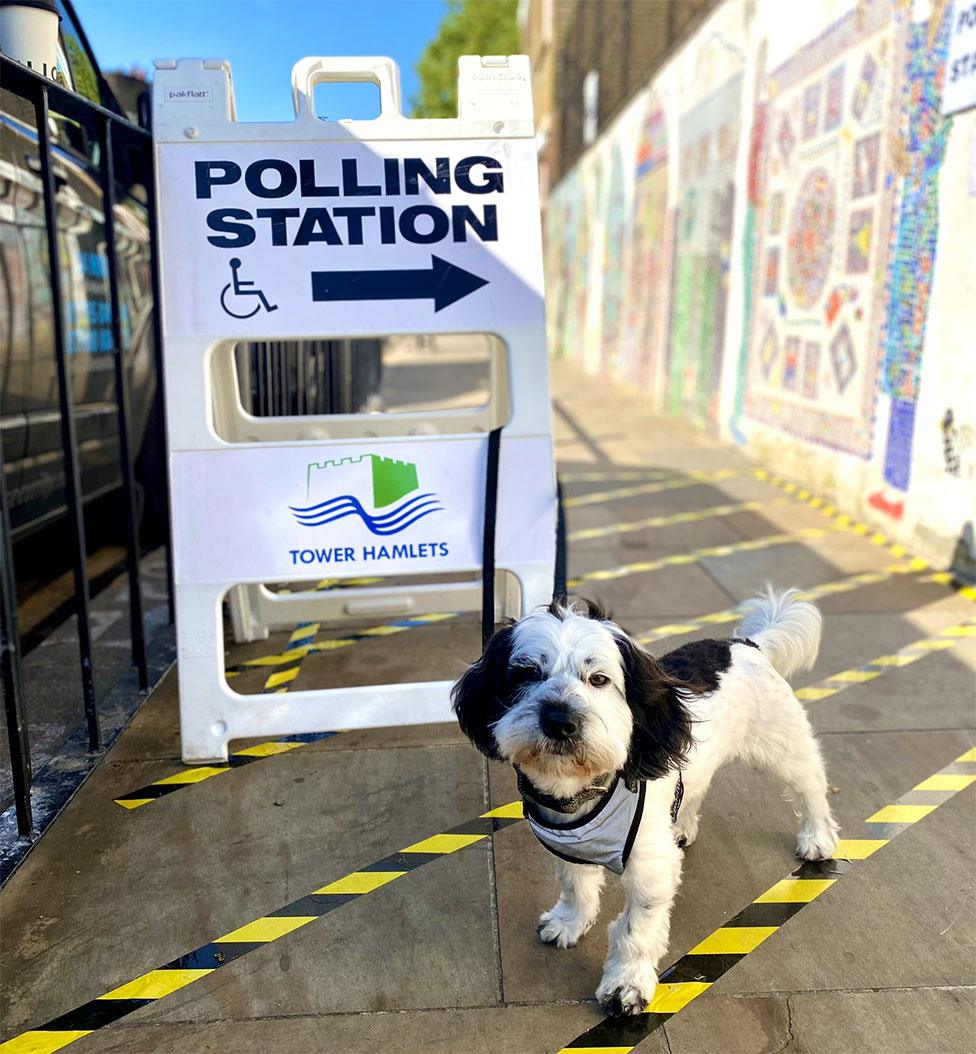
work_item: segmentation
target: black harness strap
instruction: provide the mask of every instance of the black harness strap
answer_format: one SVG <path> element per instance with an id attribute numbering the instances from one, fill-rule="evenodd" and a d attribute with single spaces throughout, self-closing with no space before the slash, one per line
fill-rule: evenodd
<path id="1" fill-rule="evenodd" d="M 497 512 L 500 442 L 502 429 L 498 427 L 488 434 L 487 458 L 485 484 L 485 501 L 483 535 L 482 570 L 482 645 L 486 647 L 494 631 L 495 615 L 495 546 Z"/>

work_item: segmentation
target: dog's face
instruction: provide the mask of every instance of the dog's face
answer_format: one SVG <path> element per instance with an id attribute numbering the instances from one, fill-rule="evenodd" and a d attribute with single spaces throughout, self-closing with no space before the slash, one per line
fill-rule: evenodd
<path id="1" fill-rule="evenodd" d="M 572 796 L 602 774 L 622 772 L 627 779 L 652 779 L 663 775 L 683 757 L 690 743 L 690 719 L 681 697 L 688 687 L 669 677 L 652 658 L 594 606 L 580 607 L 553 605 L 495 633 L 484 654 L 453 687 L 452 700 L 462 730 L 487 757 L 514 762 L 540 791 L 562 797 Z"/>

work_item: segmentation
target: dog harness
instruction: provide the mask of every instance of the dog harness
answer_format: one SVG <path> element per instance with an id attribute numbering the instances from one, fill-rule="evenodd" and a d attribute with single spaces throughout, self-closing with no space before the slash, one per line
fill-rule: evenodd
<path id="1" fill-rule="evenodd" d="M 632 788 L 617 774 L 594 810 L 582 818 L 561 823 L 550 821 L 542 816 L 532 798 L 526 795 L 525 782 L 520 774 L 520 787 L 522 791 L 525 815 L 531 829 L 542 845 L 559 858 L 575 863 L 600 865 L 619 875 L 623 873 L 641 821 L 645 798 L 645 781 L 640 781 Z M 672 824 L 676 822 L 684 791 L 682 778 L 679 771 L 671 813 Z"/>

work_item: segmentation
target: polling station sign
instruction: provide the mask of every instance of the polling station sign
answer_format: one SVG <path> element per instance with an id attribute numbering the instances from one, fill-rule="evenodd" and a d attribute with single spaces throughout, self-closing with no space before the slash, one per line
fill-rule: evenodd
<path id="1" fill-rule="evenodd" d="M 159 153 L 164 257 L 167 263 L 165 317 L 169 334 L 236 332 L 242 337 L 272 334 L 280 336 L 472 329 L 489 330 L 498 325 L 537 325 L 544 316 L 535 147 L 531 140 L 362 142 L 351 140 L 276 143 L 160 144 Z"/>

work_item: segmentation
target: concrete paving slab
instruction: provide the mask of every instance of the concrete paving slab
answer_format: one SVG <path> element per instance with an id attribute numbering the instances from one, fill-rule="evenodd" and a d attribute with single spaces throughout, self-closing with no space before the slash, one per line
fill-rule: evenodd
<path id="1" fill-rule="evenodd" d="M 337 752 L 331 756 L 299 751 L 233 771 L 143 809 L 126 814 L 111 798 L 156 777 L 158 764 L 101 765 L 4 889 L 4 1027 L 7 1032 L 45 1020 L 407 844 L 452 826 L 484 811 L 483 764 L 471 749 L 446 745 L 403 751 L 373 751 L 367 766 L 355 752 Z"/>
<path id="2" fill-rule="evenodd" d="M 266 1017 L 299 1015 L 313 1011 L 322 1014 L 484 1006 L 499 1002 L 498 965 L 491 908 L 490 847 L 484 843 L 432 863 L 286 937 L 140 1012 L 141 1020 L 167 1022 L 255 1019 Z M 410 842 L 393 834 L 394 849 Z"/>
<path id="3" fill-rule="evenodd" d="M 538 1054 L 550 1054 L 594 1023 L 596 1016 L 592 1007 L 569 1003 L 542 1007 L 513 1006 L 463 1010 L 316 1016 L 310 1015 L 259 1020 L 153 1025 L 117 1025 L 77 1043 L 78 1054 L 196 1054 L 232 1049 L 243 1054 L 404 1054 Z M 667 1054 L 666 1039 L 661 1032 L 641 1045 L 642 1054 Z"/>
<path id="4" fill-rule="evenodd" d="M 617 621 L 629 630 L 636 631 L 648 626 L 655 618 L 670 621 L 679 616 L 687 617 L 709 612 L 722 610 L 735 605 L 736 600 L 717 583 L 704 568 L 696 565 L 686 565 L 675 567 L 666 567 L 654 572 L 634 574 L 619 579 L 585 583 L 573 589 L 573 593 L 601 602 Z"/>
<path id="5" fill-rule="evenodd" d="M 971 865 L 976 851 L 976 791 L 972 788 L 957 795 L 864 862 L 800 912 L 792 921 L 715 984 L 716 994 L 833 989 L 900 988 L 976 985 L 976 961 L 973 956 L 971 927 L 976 907 L 976 882 Z"/>
<path id="6" fill-rule="evenodd" d="M 778 588 L 796 587 L 805 588 L 836 580 L 855 571 L 873 570 L 877 566 L 874 562 L 855 561 L 837 563 L 834 559 L 834 551 L 841 551 L 851 543 L 847 536 L 838 533 L 821 539 L 809 538 L 752 551 L 740 551 L 728 556 L 703 558 L 701 564 L 723 589 L 740 601 L 752 596 L 768 582 Z"/>
<path id="7" fill-rule="evenodd" d="M 971 1048 L 976 1014 L 976 993 L 972 988 L 918 989 L 892 991 L 802 992 L 789 995 L 720 996 L 709 991 L 664 1026 L 671 1054 L 809 1054 L 813 1052 L 845 1050 L 865 1054 L 955 1054 Z M 636 1049 L 642 1053 L 655 1048 L 642 1044 Z"/>

